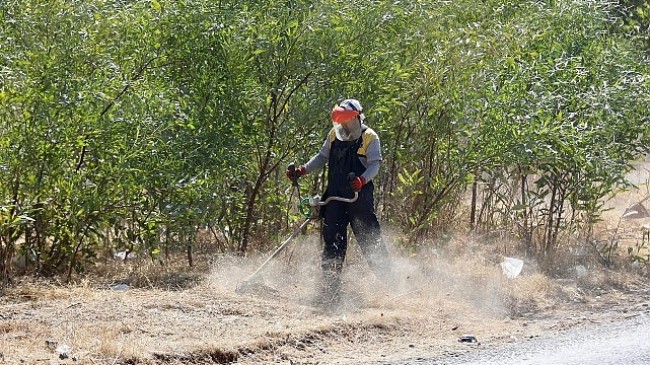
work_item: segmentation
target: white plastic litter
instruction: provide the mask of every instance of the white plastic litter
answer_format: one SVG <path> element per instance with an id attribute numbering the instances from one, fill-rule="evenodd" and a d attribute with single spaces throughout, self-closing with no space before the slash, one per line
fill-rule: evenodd
<path id="1" fill-rule="evenodd" d="M 134 252 L 129 252 L 128 255 L 126 251 L 119 251 L 114 254 L 114 259 L 122 260 L 129 259 L 135 259 L 137 256 L 138 255 Z"/>
<path id="2" fill-rule="evenodd" d="M 69 354 L 71 351 L 71 347 L 65 344 L 61 344 L 56 347 L 55 351 L 59 356 L 60 359 L 64 359 L 68 358 Z"/>
<path id="3" fill-rule="evenodd" d="M 505 257 L 503 262 L 500 264 L 504 274 L 509 278 L 514 278 L 520 275 L 524 265 L 524 261 L 519 259 L 509 257 Z"/>

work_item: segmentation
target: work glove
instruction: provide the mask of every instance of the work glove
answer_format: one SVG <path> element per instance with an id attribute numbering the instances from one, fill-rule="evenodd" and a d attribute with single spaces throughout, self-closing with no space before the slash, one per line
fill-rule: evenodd
<path id="1" fill-rule="evenodd" d="M 356 192 L 359 192 L 366 183 L 367 182 L 365 178 L 362 176 L 358 176 L 360 177 L 356 177 L 350 181 L 350 185 L 352 189 Z"/>
<path id="2" fill-rule="evenodd" d="M 297 181 L 298 178 L 303 176 L 306 174 L 306 170 L 304 166 L 295 167 L 293 163 L 288 166 L 286 171 L 286 175 L 289 180 L 293 182 Z"/>

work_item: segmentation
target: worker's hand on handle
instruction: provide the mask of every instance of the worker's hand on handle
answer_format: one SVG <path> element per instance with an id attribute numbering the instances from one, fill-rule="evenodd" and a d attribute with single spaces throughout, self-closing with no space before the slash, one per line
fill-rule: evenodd
<path id="1" fill-rule="evenodd" d="M 306 174 L 306 170 L 304 166 L 300 166 L 296 168 L 294 163 L 292 163 L 287 167 L 286 174 L 287 178 L 295 185 L 297 184 L 298 178 L 303 176 Z"/>
<path id="2" fill-rule="evenodd" d="M 358 177 L 353 173 L 348 174 L 348 179 L 350 183 L 351 188 L 356 192 L 359 192 L 366 183 L 367 182 L 365 178 L 362 176 L 358 176 Z"/>

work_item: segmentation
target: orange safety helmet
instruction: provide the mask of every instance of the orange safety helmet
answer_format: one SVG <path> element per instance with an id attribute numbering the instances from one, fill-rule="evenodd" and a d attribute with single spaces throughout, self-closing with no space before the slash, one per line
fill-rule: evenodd
<path id="1" fill-rule="evenodd" d="M 331 117 L 333 122 L 338 123 L 346 123 L 352 120 L 358 116 L 362 122 L 366 119 L 363 113 L 363 109 L 359 101 L 355 99 L 346 99 L 339 104 L 335 105 L 331 112 Z"/>

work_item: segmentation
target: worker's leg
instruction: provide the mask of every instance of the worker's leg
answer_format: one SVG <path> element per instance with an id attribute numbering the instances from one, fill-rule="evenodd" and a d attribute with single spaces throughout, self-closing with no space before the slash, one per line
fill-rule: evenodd
<path id="1" fill-rule="evenodd" d="M 339 300 L 341 285 L 341 275 L 344 261 L 347 249 L 347 227 L 349 223 L 347 211 L 344 203 L 334 201 L 329 203 L 324 211 L 323 218 L 323 237 L 324 245 L 321 264 L 322 272 L 322 279 L 321 290 L 323 291 L 321 299 L 327 302 L 335 302 Z"/>
<path id="2" fill-rule="evenodd" d="M 363 189 L 360 194 L 358 200 L 349 207 L 351 226 L 360 247 L 370 267 L 378 278 L 385 282 L 387 281 L 394 282 L 392 262 L 386 246 L 381 236 L 381 228 L 374 209 L 374 201 L 371 189 Z"/>

